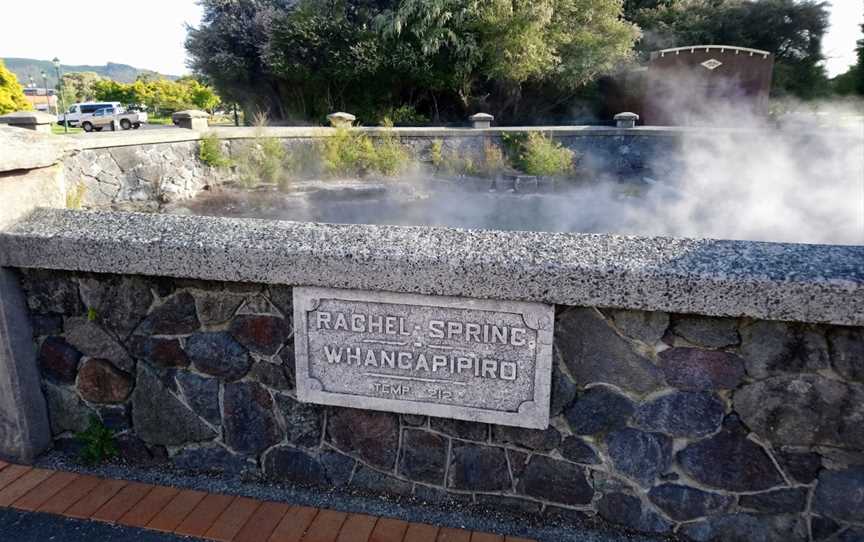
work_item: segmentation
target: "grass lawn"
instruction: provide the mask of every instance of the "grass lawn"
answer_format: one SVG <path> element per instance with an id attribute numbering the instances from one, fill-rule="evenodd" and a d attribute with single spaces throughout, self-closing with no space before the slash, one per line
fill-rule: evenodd
<path id="1" fill-rule="evenodd" d="M 158 125 L 173 125 L 172 117 L 160 117 L 148 116 L 147 124 Z"/>
<path id="2" fill-rule="evenodd" d="M 55 123 L 56 124 L 52 124 L 52 133 L 61 135 L 65 134 L 64 127 L 60 125 Z M 84 131 L 80 128 L 76 127 L 68 127 L 68 134 L 74 134 L 81 133 Z"/>

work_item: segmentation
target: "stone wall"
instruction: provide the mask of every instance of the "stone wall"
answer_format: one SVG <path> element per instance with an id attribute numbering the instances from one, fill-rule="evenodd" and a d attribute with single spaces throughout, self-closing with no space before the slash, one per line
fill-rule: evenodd
<path id="1" fill-rule="evenodd" d="M 64 162 L 66 178 L 71 185 L 84 185 L 82 204 L 87 207 L 121 206 L 128 204 L 138 207 L 191 198 L 206 187 L 219 185 L 235 178 L 230 169 L 211 168 L 198 160 L 199 141 L 193 140 L 153 142 L 152 137 L 139 144 L 124 139 L 98 140 L 103 146 L 95 145 L 75 151 Z M 661 176 L 674 166 L 679 138 L 665 134 L 644 133 L 624 136 L 614 131 L 592 135 L 565 133 L 552 137 L 576 153 L 578 169 L 585 175 L 631 176 L 636 175 Z M 462 157 L 471 156 L 476 164 L 482 162 L 484 142 L 489 141 L 501 146 L 501 134 L 494 131 L 487 135 L 465 135 L 466 130 L 438 129 L 425 136 L 410 132 L 400 140 L 420 162 L 430 161 L 429 150 L 434 140 L 441 139 L 445 154 L 456 153 Z M 295 135 L 289 137 L 276 130 L 273 136 L 280 138 L 288 153 L 311 148 L 328 136 L 303 137 Z M 254 141 L 248 135 L 236 138 L 235 129 L 223 139 L 223 149 L 227 155 L 235 157 Z M 380 132 L 370 131 L 373 137 Z"/>
<path id="2" fill-rule="evenodd" d="M 861 540 L 864 535 L 864 328 L 559 306 L 556 320 L 551 427 L 541 431 L 414 416 L 316 406 L 297 402 L 294 395 L 291 287 L 31 270 L 20 273 L 32 320 L 41 374 L 56 448 L 74 454 L 79 446 L 74 437 L 94 414 L 115 432 L 123 461 L 171 465 L 179 469 L 314 485 L 553 517 L 616 523 L 647 532 L 675 532 L 695 540 Z"/>

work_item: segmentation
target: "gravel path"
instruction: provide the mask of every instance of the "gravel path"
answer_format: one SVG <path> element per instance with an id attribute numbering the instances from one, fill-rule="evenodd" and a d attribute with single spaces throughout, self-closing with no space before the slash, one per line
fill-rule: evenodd
<path id="1" fill-rule="evenodd" d="M 217 493 L 240 495 L 252 498 L 402 519 L 407 521 L 533 538 L 541 542 L 646 542 L 678 539 L 667 537 L 634 534 L 628 531 L 542 518 L 515 517 L 492 509 L 483 509 L 476 505 L 467 510 L 463 505 L 444 505 L 413 499 L 391 499 L 343 490 L 327 492 L 320 489 L 310 489 L 282 483 L 276 484 L 235 479 L 226 476 L 212 477 L 197 475 L 188 475 L 176 470 L 163 467 L 142 468 L 111 463 L 92 468 L 84 467 L 72 458 L 52 451 L 41 457 L 35 464 L 40 467 L 85 473 L 94 475 Z M 175 537 L 147 539 L 145 540 L 182 540 Z"/>

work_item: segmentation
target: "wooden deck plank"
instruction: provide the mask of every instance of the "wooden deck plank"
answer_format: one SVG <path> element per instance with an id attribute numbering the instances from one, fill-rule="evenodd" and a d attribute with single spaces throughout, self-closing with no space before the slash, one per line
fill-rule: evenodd
<path id="1" fill-rule="evenodd" d="M 17 500 L 22 497 L 52 476 L 53 471 L 39 468 L 28 471 L 0 491 L 0 507 L 7 507 Z"/>
<path id="2" fill-rule="evenodd" d="M 416 542 L 436 542 L 437 536 L 440 529 L 436 526 L 425 524 L 412 523 L 409 526 L 405 534 L 405 541 Z"/>
<path id="3" fill-rule="evenodd" d="M 321 510 L 309 526 L 301 542 L 334 542 L 340 530 L 348 515 L 348 513 L 331 510 Z"/>
<path id="4" fill-rule="evenodd" d="M 377 522 L 368 542 L 402 542 L 408 526 L 407 522 L 401 520 L 389 518 L 382 518 Z"/>
<path id="5" fill-rule="evenodd" d="M 504 542 L 504 536 L 490 533 L 480 532 L 471 532 L 470 542 Z"/>
<path id="6" fill-rule="evenodd" d="M 151 485 L 134 482 L 126 485 L 102 506 L 92 514 L 91 519 L 104 522 L 115 523 L 128 511 L 133 507 L 155 488 Z"/>
<path id="7" fill-rule="evenodd" d="M 129 483 L 121 480 L 112 480 L 98 479 L 98 483 L 89 493 L 67 509 L 63 514 L 67 516 L 80 519 L 86 519 L 91 516 L 125 486 Z"/>
<path id="8" fill-rule="evenodd" d="M 179 492 L 147 525 L 145 528 L 165 532 L 174 532 L 177 528 L 203 499 L 208 495 L 204 492 L 191 490 L 186 490 Z"/>
<path id="9" fill-rule="evenodd" d="M 264 502 L 260 506 L 234 538 L 234 542 L 260 542 L 268 539 L 291 507 L 287 504 L 274 502 Z"/>
<path id="10" fill-rule="evenodd" d="M 88 495 L 95 487 L 101 483 L 100 479 L 93 476 L 85 475 L 79 477 L 71 484 L 50 498 L 37 509 L 37 511 L 46 513 L 61 514 Z"/>
<path id="11" fill-rule="evenodd" d="M 162 486 L 157 486 L 151 491 L 141 500 L 121 517 L 119 518 L 118 523 L 129 526 L 143 528 L 179 493 L 178 489 L 172 487 Z"/>
<path id="12" fill-rule="evenodd" d="M 259 501 L 244 497 L 236 497 L 231 503 L 217 519 L 204 535 L 204 537 L 221 542 L 231 542 L 236 534 L 240 531 L 245 524 L 258 508 L 261 504 Z"/>
<path id="13" fill-rule="evenodd" d="M 0 490 L 1 490 L 28 472 L 32 470 L 32 467 L 17 465 L 10 465 L 1 471 L 0 472 Z"/>
<path id="14" fill-rule="evenodd" d="M 350 514 L 343 524 L 335 542 L 368 542 L 372 532 L 378 520 L 377 517 L 361 514 Z"/>
<path id="15" fill-rule="evenodd" d="M 28 511 L 35 511 L 49 499 L 56 494 L 79 478 L 79 475 L 69 472 L 54 472 L 50 477 L 14 502 L 11 506 L 18 509 Z"/>
<path id="16" fill-rule="evenodd" d="M 308 528 L 319 512 L 320 509 L 302 506 L 291 507 L 269 538 L 269 542 L 298 542 L 302 539 Z"/>
<path id="17" fill-rule="evenodd" d="M 193 509 L 174 531 L 175 533 L 190 536 L 202 537 L 234 499 L 234 497 L 226 495 L 209 494 Z"/>
<path id="18" fill-rule="evenodd" d="M 439 532 L 437 542 L 470 542 L 471 532 L 466 530 L 442 527 Z"/>

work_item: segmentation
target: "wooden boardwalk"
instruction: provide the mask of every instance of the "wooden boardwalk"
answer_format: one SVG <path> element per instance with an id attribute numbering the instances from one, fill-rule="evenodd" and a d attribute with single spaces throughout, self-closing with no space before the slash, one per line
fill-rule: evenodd
<path id="1" fill-rule="evenodd" d="M 11 464 L 0 461 L 0 507 L 9 507 L 25 511 L 49 513 L 74 518 L 104 522 L 224 542 L 534 542 L 527 539 L 409 522 L 393 519 L 224 495 L 98 477 Z"/>

